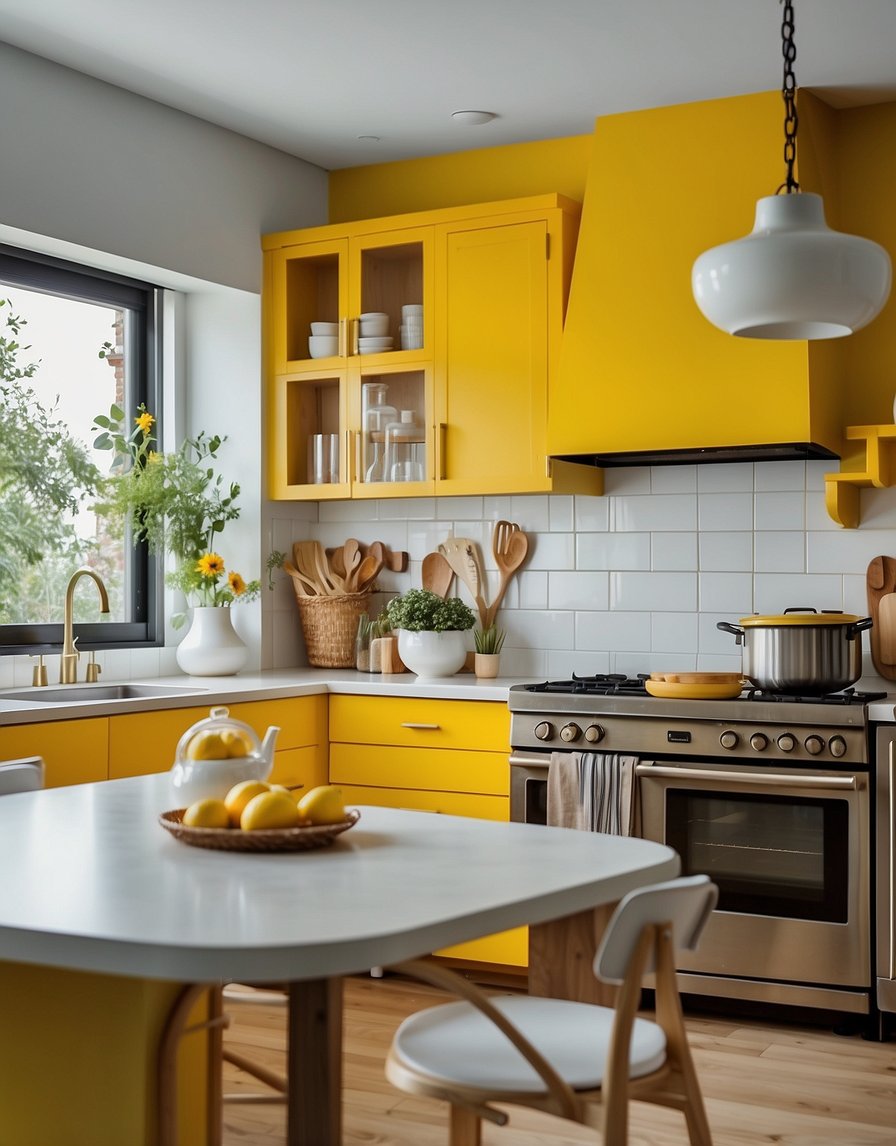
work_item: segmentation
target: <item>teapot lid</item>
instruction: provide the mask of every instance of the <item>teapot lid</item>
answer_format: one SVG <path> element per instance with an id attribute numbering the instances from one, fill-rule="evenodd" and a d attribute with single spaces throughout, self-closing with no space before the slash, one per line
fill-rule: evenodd
<path id="1" fill-rule="evenodd" d="M 261 743 L 257 734 L 248 724 L 230 717 L 228 707 L 221 706 L 210 709 L 210 716 L 195 723 L 183 734 L 177 745 L 175 763 L 198 760 L 220 760 L 251 757 L 259 757 L 261 753 Z"/>

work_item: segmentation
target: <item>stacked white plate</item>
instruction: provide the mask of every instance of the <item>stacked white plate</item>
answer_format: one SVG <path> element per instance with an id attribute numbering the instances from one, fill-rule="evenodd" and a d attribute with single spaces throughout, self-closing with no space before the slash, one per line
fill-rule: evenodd
<path id="1" fill-rule="evenodd" d="M 394 340 L 392 336 L 385 336 L 383 337 L 359 337 L 358 341 L 359 353 L 364 354 L 380 353 L 392 349 Z"/>
<path id="2" fill-rule="evenodd" d="M 423 347 L 423 307 L 419 304 L 407 304 L 402 306 L 402 323 L 400 327 L 400 344 L 402 349 L 418 349 Z"/>

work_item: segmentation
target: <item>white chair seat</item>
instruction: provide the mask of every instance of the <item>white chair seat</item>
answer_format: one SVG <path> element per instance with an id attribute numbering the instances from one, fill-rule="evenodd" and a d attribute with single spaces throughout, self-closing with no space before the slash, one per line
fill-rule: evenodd
<path id="1" fill-rule="evenodd" d="M 496 1026 L 484 1015 L 465 1001 L 437 1006 L 412 1015 L 401 1024 L 394 1038 L 392 1052 L 398 1063 L 435 1081 L 496 1093 L 546 1094 L 545 1082 Z M 612 1009 L 582 1003 L 526 996 L 509 996 L 490 999 L 574 1090 L 599 1089 L 604 1077 L 606 1052 L 615 1015 Z M 666 1038 L 661 1028 L 651 1021 L 635 1019 L 630 1052 L 630 1077 L 642 1077 L 659 1069 L 666 1062 Z"/>

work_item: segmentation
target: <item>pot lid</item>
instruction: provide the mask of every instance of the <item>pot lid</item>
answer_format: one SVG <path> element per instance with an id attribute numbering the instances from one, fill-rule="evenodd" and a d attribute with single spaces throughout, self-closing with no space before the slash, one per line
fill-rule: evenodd
<path id="1" fill-rule="evenodd" d="M 816 612 L 812 610 L 802 610 L 798 612 L 788 612 L 778 615 L 762 615 L 756 614 L 740 619 L 739 623 L 744 627 L 760 627 L 788 625 L 793 626 L 808 626 L 853 624 L 863 619 L 857 616 L 836 611 L 828 611 Z"/>

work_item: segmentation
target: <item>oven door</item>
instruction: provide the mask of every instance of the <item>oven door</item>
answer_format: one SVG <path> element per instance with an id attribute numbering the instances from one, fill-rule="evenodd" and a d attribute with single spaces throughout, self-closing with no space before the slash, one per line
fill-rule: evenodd
<path id="1" fill-rule="evenodd" d="M 521 752 L 514 752 L 510 759 L 510 818 L 512 822 L 533 823 L 545 825 L 547 821 L 547 781 L 550 756 L 544 754 Z"/>
<path id="2" fill-rule="evenodd" d="M 720 889 L 720 899 L 696 952 L 681 954 L 679 969 L 717 976 L 846 987 L 870 987 L 869 916 L 869 796 L 867 775 L 858 770 L 830 771 L 682 761 L 643 762 L 637 768 L 643 837 L 670 845 L 680 854 L 683 874 L 708 873 Z"/>

